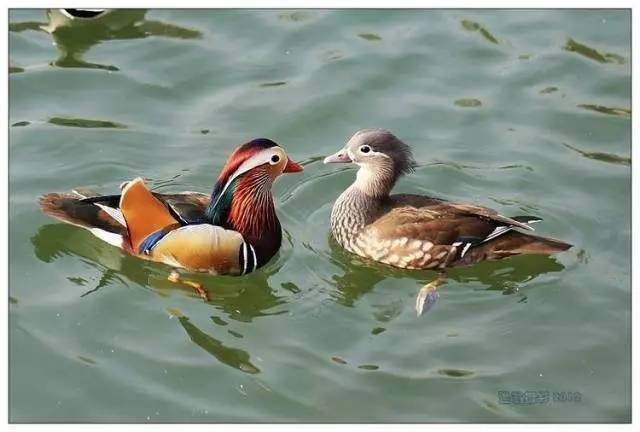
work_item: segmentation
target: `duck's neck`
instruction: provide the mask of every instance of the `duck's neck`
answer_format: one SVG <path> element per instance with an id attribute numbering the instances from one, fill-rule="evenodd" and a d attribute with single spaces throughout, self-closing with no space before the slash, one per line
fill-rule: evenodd
<path id="1" fill-rule="evenodd" d="M 397 178 L 391 165 L 380 164 L 376 166 L 365 165 L 360 167 L 357 173 L 356 179 L 352 186 L 363 194 L 378 200 L 383 200 L 388 197 L 397 179 Z"/>
<path id="2" fill-rule="evenodd" d="M 383 207 L 383 199 L 366 194 L 354 183 L 341 194 L 334 204 L 331 215 L 331 228 L 333 236 L 341 245 L 351 251 L 356 240 L 361 231 L 370 223 L 378 217 Z"/>
<path id="3" fill-rule="evenodd" d="M 279 250 L 281 243 L 281 227 L 275 211 L 270 182 L 258 182 L 254 179 L 241 177 L 237 179 L 221 197 L 216 197 L 215 189 L 207 214 L 210 223 L 240 232 L 244 239 L 254 247 L 258 260 L 258 266 L 265 264 Z M 216 204 L 217 198 L 221 201 Z"/>

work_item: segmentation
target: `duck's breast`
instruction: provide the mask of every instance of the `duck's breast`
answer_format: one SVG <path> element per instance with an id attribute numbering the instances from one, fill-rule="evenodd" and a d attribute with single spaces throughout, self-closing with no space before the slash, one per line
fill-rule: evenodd
<path id="1" fill-rule="evenodd" d="M 241 234 L 235 231 L 208 224 L 200 224 L 198 225 L 189 225 L 175 229 L 163 237 L 149 252 L 150 258 L 172 265 L 198 271 L 207 271 L 219 274 L 238 274 L 243 273 L 241 258 L 241 248 L 243 248 L 244 240 Z"/>

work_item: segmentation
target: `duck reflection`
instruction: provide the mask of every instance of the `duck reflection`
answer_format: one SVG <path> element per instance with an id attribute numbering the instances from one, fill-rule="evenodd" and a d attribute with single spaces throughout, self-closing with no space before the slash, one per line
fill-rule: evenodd
<path id="1" fill-rule="evenodd" d="M 195 297 L 198 296 L 191 287 L 171 282 L 166 278 L 172 269 L 163 265 L 144 261 L 126 254 L 118 249 L 97 240 L 89 233 L 71 226 L 62 224 L 43 225 L 31 239 L 36 257 L 44 262 L 50 263 L 66 255 L 80 256 L 85 263 L 101 273 L 99 282 L 81 295 L 87 296 L 115 283 L 127 285 L 128 280 L 145 287 L 152 287 L 157 293 L 165 295 L 178 289 Z M 208 293 L 208 303 L 224 313 L 232 320 L 249 322 L 258 317 L 283 313 L 287 311 L 272 311 L 285 302 L 268 284 L 269 277 L 279 269 L 276 264 L 241 278 L 226 276 L 214 276 L 203 274 L 185 273 L 183 278 L 201 284 Z M 86 280 L 76 281 L 79 285 L 87 286 Z"/>
<path id="2" fill-rule="evenodd" d="M 169 312 L 178 318 L 178 320 L 192 341 L 194 343 L 217 359 L 222 363 L 249 374 L 257 374 L 261 370 L 253 364 L 251 362 L 249 353 L 244 350 L 227 346 L 217 339 L 201 330 L 179 311 L 173 309 Z"/>
<path id="3" fill-rule="evenodd" d="M 9 31 L 18 32 L 27 30 L 40 31 L 51 34 L 58 51 L 58 58 L 49 63 L 56 67 L 101 69 L 112 71 L 119 71 L 117 66 L 87 62 L 82 57 L 89 49 L 105 41 L 127 39 L 139 39 L 154 36 L 159 36 L 182 39 L 193 39 L 202 37 L 202 32 L 158 21 L 154 21 L 145 19 L 146 9 L 128 9 L 122 10 L 108 9 L 91 13 L 82 13 L 76 10 L 66 9 L 47 9 L 47 22 L 21 22 L 9 24 Z"/>
<path id="4" fill-rule="evenodd" d="M 543 274 L 563 271 L 565 267 L 552 256 L 540 255 L 530 255 L 528 256 L 517 256 L 498 261 L 487 261 L 468 267 L 451 268 L 446 270 L 446 283 L 456 282 L 460 283 L 479 282 L 484 285 L 486 290 L 493 290 L 500 291 L 504 294 L 513 294 L 518 292 L 519 285 L 530 281 Z M 392 278 L 399 279 L 408 277 L 408 273 L 403 270 L 370 262 L 347 252 L 342 248 L 331 238 L 329 242 L 331 253 L 330 259 L 332 263 L 340 267 L 343 273 L 339 275 L 333 275 L 331 283 L 336 287 L 336 293 L 332 296 L 336 302 L 342 305 L 351 307 L 361 297 L 370 291 L 381 281 Z M 411 275 L 419 277 L 420 282 L 432 280 L 434 272 L 427 270 L 421 271 L 412 271 Z"/>

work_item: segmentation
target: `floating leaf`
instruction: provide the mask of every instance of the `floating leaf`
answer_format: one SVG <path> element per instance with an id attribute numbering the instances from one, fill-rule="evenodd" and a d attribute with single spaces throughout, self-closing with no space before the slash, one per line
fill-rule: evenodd
<path id="1" fill-rule="evenodd" d="M 448 368 L 449 369 L 442 369 L 438 370 L 438 374 L 444 375 L 455 378 L 461 378 L 473 375 L 473 372 L 468 370 Z"/>
<path id="2" fill-rule="evenodd" d="M 78 118 L 74 118 L 52 117 L 47 121 L 51 124 L 62 126 L 70 127 L 91 128 L 118 128 L 122 129 L 126 128 L 126 125 L 120 124 L 115 122 L 100 120 L 86 119 Z"/>
<path id="3" fill-rule="evenodd" d="M 558 88 L 553 86 L 551 86 L 543 89 L 538 93 L 543 94 L 549 94 L 558 91 Z"/>
<path id="4" fill-rule="evenodd" d="M 626 63 L 625 58 L 617 54 L 602 52 L 586 45 L 578 42 L 569 37 L 563 49 L 573 52 L 599 62 L 602 63 L 611 63 L 622 64 Z"/>
<path id="5" fill-rule="evenodd" d="M 375 365 L 363 364 L 365 365 L 361 365 L 357 366 L 359 369 L 370 370 L 378 370 L 379 368 L 379 366 Z"/>
<path id="6" fill-rule="evenodd" d="M 482 105 L 481 101 L 477 99 L 467 98 L 462 98 L 464 99 L 459 99 L 454 102 L 454 104 L 458 106 L 467 108 L 470 107 L 478 107 Z"/>
<path id="7" fill-rule="evenodd" d="M 588 152 L 572 146 L 563 142 L 564 146 L 578 153 L 587 158 L 603 162 L 621 165 L 631 165 L 631 160 L 630 158 L 617 155 L 609 153 L 601 152 Z"/>
<path id="8" fill-rule="evenodd" d="M 462 20 L 461 23 L 464 28 L 469 31 L 476 31 L 480 33 L 485 39 L 492 43 L 497 44 L 499 43 L 496 37 L 487 29 L 482 25 L 474 21 L 468 20 Z"/>
<path id="9" fill-rule="evenodd" d="M 382 39 L 382 37 L 376 34 L 372 33 L 361 33 L 357 35 L 359 36 L 359 37 L 368 41 L 381 41 Z"/>
<path id="10" fill-rule="evenodd" d="M 386 331 L 386 328 L 382 327 L 374 327 L 376 328 L 372 329 L 371 334 L 376 335 L 377 335 Z"/>
<path id="11" fill-rule="evenodd" d="M 22 127 L 30 125 L 30 122 L 28 121 L 21 121 L 14 123 L 10 126 L 15 127 Z"/>
<path id="12" fill-rule="evenodd" d="M 95 363 L 96 365 L 96 361 L 90 358 L 84 356 L 78 355 L 77 358 L 86 363 L 94 365 Z"/>
<path id="13" fill-rule="evenodd" d="M 609 115 L 624 117 L 631 117 L 631 110 L 623 108 L 607 107 L 599 105 L 589 104 L 581 104 L 577 107 Z"/>
<path id="14" fill-rule="evenodd" d="M 275 82 L 271 82 L 263 83 L 258 86 L 262 87 L 272 87 L 283 86 L 287 84 L 286 81 L 277 81 Z"/>
<path id="15" fill-rule="evenodd" d="M 337 363 L 342 364 L 347 364 L 347 361 L 346 361 L 339 357 L 333 356 L 335 357 L 331 357 L 331 361 L 332 360 Z"/>
<path id="16" fill-rule="evenodd" d="M 10 74 L 15 73 L 20 73 L 25 71 L 25 69 L 21 67 L 14 66 L 10 66 L 9 68 L 9 72 Z"/>

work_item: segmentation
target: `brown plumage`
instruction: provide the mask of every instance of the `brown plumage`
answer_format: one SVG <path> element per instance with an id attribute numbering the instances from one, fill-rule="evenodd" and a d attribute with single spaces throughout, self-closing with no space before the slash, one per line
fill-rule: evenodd
<path id="1" fill-rule="evenodd" d="M 515 229 L 532 231 L 530 224 L 542 220 L 531 216 L 506 217 L 491 209 L 475 205 L 453 203 L 441 199 L 411 194 L 389 194 L 400 175 L 412 172 L 415 164 L 409 147 L 387 130 L 370 129 L 357 132 L 340 151 L 326 158 L 324 163 L 354 163 L 359 166 L 356 181 L 342 193 L 334 205 L 331 216 L 331 232 L 339 244 L 349 251 L 363 257 L 397 267 L 413 269 L 435 269 L 472 264 L 486 260 L 494 260 L 520 254 L 551 254 L 569 249 L 571 245 L 555 239 L 535 236 Z"/>

